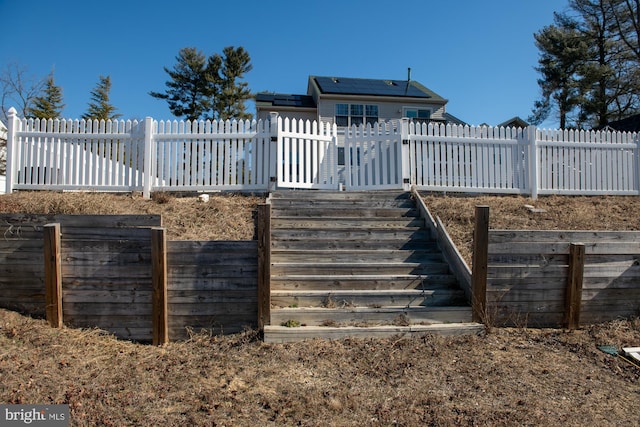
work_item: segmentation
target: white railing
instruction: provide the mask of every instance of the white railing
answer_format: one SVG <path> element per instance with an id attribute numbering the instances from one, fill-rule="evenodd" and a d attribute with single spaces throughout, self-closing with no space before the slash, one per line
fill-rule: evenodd
<path id="1" fill-rule="evenodd" d="M 639 194 L 639 168 L 638 135 L 634 133 L 611 132 L 607 131 L 537 130 L 536 134 L 538 189 L 538 194 L 570 194 L 593 195 L 603 194 L 634 195 Z"/>
<path id="2" fill-rule="evenodd" d="M 72 190 L 83 189 L 125 191 L 142 190 L 143 154 L 143 134 L 137 121 L 117 121 L 51 120 L 25 119 L 15 122 L 10 116 L 10 125 L 13 129 L 7 159 L 7 187 L 11 181 L 12 189 L 30 189 Z"/>
<path id="3" fill-rule="evenodd" d="M 414 123 L 406 120 L 350 128 L 340 135 L 333 124 L 284 119 L 274 113 L 267 121 L 154 121 L 151 117 L 141 121 L 103 121 L 18 119 L 15 109 L 10 109 L 8 122 L 6 191 L 25 189 L 117 191 L 142 191 L 146 198 L 153 191 L 269 191 L 274 188 L 339 189 L 343 184 L 346 190 L 407 189 L 412 185 L 420 190 L 474 193 L 527 194 L 535 198 L 539 194 L 603 195 L 607 194 L 640 195 L 640 164 L 639 135 L 635 133 L 540 130 L 532 126 L 524 129 L 481 127 Z"/>
<path id="4" fill-rule="evenodd" d="M 189 122 L 167 121 L 153 122 L 152 141 L 153 145 L 153 172 L 151 182 L 151 191 L 158 190 L 200 191 L 215 190 L 263 190 L 268 188 L 270 173 L 270 141 L 271 133 L 269 122 L 228 121 L 205 121 Z"/>
<path id="5" fill-rule="evenodd" d="M 291 120 L 278 117 L 276 129 L 277 149 L 277 186 L 285 188 L 327 189 L 338 189 L 339 184 L 338 171 L 337 126 L 326 123 L 321 123 L 299 120 Z"/>
<path id="6" fill-rule="evenodd" d="M 354 126 L 346 130 L 344 143 L 345 151 L 345 163 L 346 187 L 353 190 L 380 189 L 394 189 L 403 188 L 403 156 L 401 131 L 395 122 L 368 124 L 358 127 Z"/>
<path id="7" fill-rule="evenodd" d="M 410 181 L 419 188 L 432 191 L 483 192 L 492 193 L 523 193 L 528 191 L 526 168 L 528 161 L 528 129 L 510 128 L 474 127 L 455 125 L 408 123 L 406 132 L 409 144 L 410 174 Z"/>

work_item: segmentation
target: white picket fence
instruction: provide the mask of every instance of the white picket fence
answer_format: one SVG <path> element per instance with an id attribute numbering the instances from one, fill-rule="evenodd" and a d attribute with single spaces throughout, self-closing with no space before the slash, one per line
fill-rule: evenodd
<path id="1" fill-rule="evenodd" d="M 418 123 L 402 120 L 350 128 L 340 135 L 336 126 L 324 123 L 283 119 L 275 114 L 267 121 L 156 121 L 148 117 L 144 121 L 20 120 L 11 109 L 9 113 L 6 191 L 46 189 L 53 190 L 142 191 L 147 198 L 154 191 L 270 191 L 276 188 L 369 190 L 417 188 L 421 190 L 450 192 L 539 195 L 546 194 L 598 195 L 603 194 L 640 195 L 640 170 L 639 137 L 637 133 L 596 132 L 510 128 L 477 127 Z"/>

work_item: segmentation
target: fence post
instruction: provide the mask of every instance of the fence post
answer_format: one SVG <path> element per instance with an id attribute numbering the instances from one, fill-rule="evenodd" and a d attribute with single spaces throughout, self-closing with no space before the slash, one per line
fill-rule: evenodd
<path id="1" fill-rule="evenodd" d="M 537 127 L 531 124 L 527 129 L 528 133 L 529 151 L 528 156 L 529 160 L 528 164 L 529 172 L 528 170 L 529 183 L 531 194 L 531 198 L 535 200 L 538 196 L 539 180 L 538 165 L 539 167 L 539 155 L 536 142 L 537 140 Z"/>
<path id="2" fill-rule="evenodd" d="M 16 133 L 20 124 L 20 122 L 17 116 L 17 110 L 12 106 L 8 111 L 7 135 L 6 170 L 6 193 L 8 194 L 12 193 L 17 175 L 16 166 L 17 163 L 15 159 L 18 153 L 18 147 L 16 147 Z"/>
<path id="3" fill-rule="evenodd" d="M 258 273 L 258 326 L 259 330 L 263 330 L 265 325 L 270 325 L 270 309 L 271 305 L 270 292 L 270 272 L 271 259 L 270 255 L 271 243 L 270 237 L 271 229 L 271 204 L 262 204 L 258 206 Z"/>
<path id="4" fill-rule="evenodd" d="M 409 127 L 409 118 L 400 118 L 401 138 L 401 142 L 402 146 L 401 151 L 401 169 L 403 188 L 404 191 L 410 191 L 412 183 L 411 180 L 410 146 Z"/>
<path id="5" fill-rule="evenodd" d="M 565 297 L 564 327 L 570 329 L 575 329 L 579 327 L 581 308 L 582 289 L 584 272 L 584 267 L 585 245 L 581 243 L 571 243 L 570 246 L 568 275 Z"/>
<path id="6" fill-rule="evenodd" d="M 153 163 L 153 152 L 152 148 L 153 138 L 153 119 L 149 116 L 145 117 L 144 134 L 144 151 L 143 174 L 143 198 L 148 199 L 150 198 L 150 193 L 152 184 L 154 164 Z"/>
<path id="7" fill-rule="evenodd" d="M 635 134 L 635 146 L 634 155 L 636 160 L 635 165 L 635 172 L 636 176 L 635 185 L 635 191 L 636 195 L 640 195 L 640 138 L 640 132 Z"/>
<path id="8" fill-rule="evenodd" d="M 486 299 L 487 277 L 488 251 L 489 217 L 489 206 L 476 206 L 475 213 L 474 246 L 473 252 L 472 279 L 472 320 L 475 322 L 480 322 L 484 323 L 489 320 L 486 315 Z"/>
<path id="9" fill-rule="evenodd" d="M 61 247 L 60 224 L 46 224 L 43 229 L 44 245 L 44 257 L 45 289 L 45 306 L 46 318 L 51 327 L 61 328 L 63 324 L 62 299 L 62 284 L 61 261 Z"/>
<path id="10" fill-rule="evenodd" d="M 168 312 L 167 289 L 166 229 L 162 228 L 151 228 L 151 250 L 153 294 L 152 299 L 152 321 L 153 325 L 152 340 L 153 345 L 161 345 L 169 342 L 168 331 Z"/>
<path id="11" fill-rule="evenodd" d="M 273 191 L 277 184 L 278 149 L 279 141 L 279 133 L 281 125 L 280 120 L 279 113 L 275 112 L 270 112 L 270 131 L 271 133 L 269 149 L 269 160 L 270 158 L 269 167 L 269 176 L 268 191 Z"/>

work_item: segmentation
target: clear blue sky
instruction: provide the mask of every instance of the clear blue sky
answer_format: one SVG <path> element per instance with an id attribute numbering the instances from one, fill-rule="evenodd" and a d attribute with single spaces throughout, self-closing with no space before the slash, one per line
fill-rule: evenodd
<path id="1" fill-rule="evenodd" d="M 372 0 L 361 1 L 333 0 L 311 2 L 297 0 L 243 1 L 165 1 L 123 0 L 99 1 L 0 0 L 2 30 L 0 38 L 0 66 L 15 63 L 28 67 L 29 75 L 43 78 L 54 68 L 56 84 L 62 87 L 65 105 L 63 117 L 76 119 L 86 112 L 90 94 L 102 74 L 112 79 L 111 102 L 125 118 L 173 119 L 166 102 L 149 96 L 148 91 L 163 91 L 168 77 L 162 67 L 173 68 L 179 48 L 196 47 L 205 54 L 220 53 L 225 46 L 243 46 L 251 55 L 253 70 L 245 76 L 252 91 L 272 91 L 282 93 L 306 93 L 308 75 L 394 79 L 406 79 L 408 66 L 412 68 L 412 77 L 448 100 L 447 111 L 470 124 L 497 124 L 516 115 L 526 119 L 539 93 L 536 70 L 538 52 L 534 44 L 533 33 L 552 23 L 554 11 L 564 11 L 567 0 L 452 0 L 448 1 L 408 0 L 399 2 Z M 557 122 L 550 120 L 544 126 L 555 127 Z"/>

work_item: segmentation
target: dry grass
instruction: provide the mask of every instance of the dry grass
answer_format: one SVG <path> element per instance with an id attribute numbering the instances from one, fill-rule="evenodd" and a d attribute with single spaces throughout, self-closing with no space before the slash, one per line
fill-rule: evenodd
<path id="1" fill-rule="evenodd" d="M 151 200 L 143 199 L 140 194 L 111 194 L 99 193 L 20 192 L 0 197 L 0 212 L 9 213 L 59 214 L 162 214 L 163 224 L 167 229 L 168 239 L 177 240 L 252 240 L 255 236 L 255 207 L 265 201 L 264 197 L 226 193 L 212 194 L 208 203 L 203 203 L 193 194 L 184 196 L 167 193 L 154 193 Z"/>
<path id="2" fill-rule="evenodd" d="M 560 330 L 494 329 L 485 336 L 446 337 L 430 336 L 410 339 L 319 341 L 279 345 L 262 343 L 254 331 L 223 337 L 196 335 L 189 341 L 153 347 L 117 340 L 97 330 L 51 329 L 45 322 L 0 309 L 0 403 L 65 403 L 71 406 L 72 425 L 157 425 L 174 426 L 197 425 L 458 426 L 567 425 L 637 425 L 640 414 L 638 407 L 640 369 L 621 359 L 599 351 L 596 345 L 640 346 L 640 320 L 621 320 L 570 332 Z M 146 201 L 139 197 L 89 194 L 22 193 L 0 197 L 0 212 L 80 213 L 161 213 L 173 239 L 251 238 L 253 234 L 253 211 L 262 198 L 226 195 L 216 196 L 205 206 L 192 198 L 171 197 Z M 491 205 L 491 228 L 640 229 L 637 198 L 541 198 L 535 202 L 521 197 L 448 197 L 425 195 L 428 207 L 441 218 L 464 253 L 469 254 L 475 204 Z M 528 203 L 548 210 L 545 214 L 531 214 L 522 205 Z"/>
<path id="3" fill-rule="evenodd" d="M 544 196 L 535 200 L 518 196 L 444 196 L 437 194 L 422 194 L 423 198 L 432 215 L 440 217 L 465 260 L 471 266 L 475 206 L 480 205 L 490 206 L 490 228 L 495 229 L 583 230 L 640 230 L 640 198 L 631 196 L 585 197 Z M 534 213 L 527 209 L 525 205 L 533 206 L 538 209 L 545 209 L 545 213 Z"/>
<path id="4" fill-rule="evenodd" d="M 499 329 L 486 336 L 445 337 L 431 336 L 409 339 L 318 341 L 281 345 L 263 344 L 252 331 L 227 337 L 194 336 L 190 341 L 154 347 L 119 341 L 94 330 L 52 329 L 43 322 L 0 309 L 0 400 L 4 403 L 62 403 L 70 405 L 73 425 L 161 425 L 170 426 L 239 425 L 417 426 L 536 425 L 636 425 L 638 420 L 638 385 L 640 370 L 623 360 L 598 351 L 596 344 L 633 345 L 640 343 L 640 321 L 619 321 L 570 333 L 557 330 L 529 330 Z"/>

